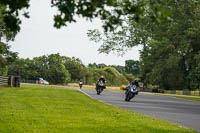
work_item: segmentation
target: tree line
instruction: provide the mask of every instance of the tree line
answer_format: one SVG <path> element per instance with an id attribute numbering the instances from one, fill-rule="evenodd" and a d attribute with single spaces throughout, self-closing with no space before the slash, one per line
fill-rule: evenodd
<path id="1" fill-rule="evenodd" d="M 52 84 L 66 84 L 72 82 L 78 82 L 81 78 L 84 82 L 84 84 L 94 84 L 99 78 L 102 74 L 106 79 L 108 85 L 114 86 L 125 85 L 129 84 L 129 82 L 136 79 L 139 72 L 139 68 L 138 63 L 140 61 L 130 60 L 126 60 L 126 65 L 124 66 L 115 65 L 97 64 L 96 63 L 85 65 L 82 62 L 79 58 L 62 56 L 58 54 L 49 54 L 51 55 L 46 55 L 38 57 L 31 59 L 16 58 L 15 61 L 8 65 L 8 75 L 17 75 L 21 77 L 21 79 L 28 80 L 38 80 L 39 78 L 43 78 L 47 80 Z"/>
<path id="2" fill-rule="evenodd" d="M 110 33 L 106 32 L 102 34 L 97 30 L 92 30 L 88 32 L 88 36 L 93 40 L 97 42 L 103 42 L 99 50 L 100 52 L 107 53 L 114 51 L 120 52 L 138 45 L 140 45 L 144 48 L 140 51 L 140 77 L 144 85 L 153 85 L 163 89 L 200 89 L 200 21 L 200 1 L 196 0 L 187 0 L 181 1 L 169 0 L 165 1 L 155 0 L 153 1 L 149 0 L 149 7 L 153 10 L 171 11 L 165 13 L 168 13 L 170 17 L 167 19 L 162 19 L 157 22 L 153 21 L 150 17 L 143 17 L 139 23 L 135 22 L 134 16 L 130 15 L 126 18 L 124 22 L 126 25 L 120 29 L 114 30 L 116 31 Z M 152 12 L 147 11 L 145 16 L 151 16 Z M 159 15 L 162 17 L 162 14 L 156 14 Z"/>
<path id="3" fill-rule="evenodd" d="M 102 35 L 98 30 L 92 30 L 87 33 L 89 37 L 96 42 L 103 42 L 98 52 L 109 53 L 115 51 L 125 53 L 126 50 L 138 45 L 140 45 L 144 48 L 140 51 L 139 76 L 145 86 L 152 85 L 165 89 L 193 89 L 200 88 L 200 47 L 199 43 L 200 33 L 200 1 L 196 0 L 169 0 L 165 1 L 157 0 L 143 0 L 137 1 L 127 0 L 123 1 L 115 0 L 87 1 L 61 0 L 52 0 L 51 6 L 58 8 L 58 12 L 54 17 L 54 27 L 59 28 L 71 22 L 76 22 L 75 14 L 84 18 L 91 19 L 98 17 L 102 20 L 103 24 L 104 32 Z M 25 17 L 29 17 L 27 9 L 29 6 L 29 0 L 14 1 L 4 1 L 0 0 L 0 43 L 4 40 L 13 40 L 20 29 L 20 25 L 21 21 L 19 17 L 20 11 L 22 11 Z M 9 52 L 7 45 L 2 44 L 0 57 L 1 63 L 0 69 L 5 69 L 1 73 L 5 74 L 5 70 L 7 69 L 6 63 L 9 64 L 16 58 L 15 53 Z M 119 67 L 117 71 L 125 75 L 123 69 Z M 69 72 L 70 78 L 66 81 L 73 79 L 69 71 L 66 71 L 66 76 Z M 93 68 L 95 71 L 105 69 L 105 68 Z M 63 69 L 65 65 L 58 66 Z M 90 82 L 91 79 L 84 77 Z M 103 67 L 101 65 L 97 67 Z M 87 66 L 87 69 L 91 68 Z"/>

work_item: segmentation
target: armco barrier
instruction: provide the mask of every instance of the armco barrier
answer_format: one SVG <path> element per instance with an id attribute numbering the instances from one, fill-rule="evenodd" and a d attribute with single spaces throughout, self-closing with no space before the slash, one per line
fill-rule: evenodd
<path id="1" fill-rule="evenodd" d="M 7 87 L 7 86 L 12 87 L 20 87 L 20 77 L 18 76 L 11 76 L 7 77 L 3 76 L 0 76 L 0 86 Z"/>
<path id="2" fill-rule="evenodd" d="M 20 82 L 25 83 L 38 84 L 39 84 L 39 80 L 20 80 Z"/>
<path id="3" fill-rule="evenodd" d="M 1 76 L 0 77 L 0 86 L 8 86 L 8 83 L 9 77 Z"/>

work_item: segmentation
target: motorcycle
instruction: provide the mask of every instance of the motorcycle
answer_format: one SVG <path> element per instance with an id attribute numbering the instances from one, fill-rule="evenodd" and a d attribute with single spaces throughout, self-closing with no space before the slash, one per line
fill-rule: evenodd
<path id="1" fill-rule="evenodd" d="M 105 87 L 105 83 L 104 85 L 103 81 L 99 81 L 96 86 L 97 95 L 101 95 L 100 94 L 103 90 Z"/>
<path id="2" fill-rule="evenodd" d="M 137 87 L 138 86 L 135 85 L 127 87 L 127 89 L 125 93 L 125 101 L 129 101 L 128 102 L 134 97 L 136 96 L 134 95 L 138 95 L 138 92 Z"/>
<path id="3" fill-rule="evenodd" d="M 82 88 L 83 84 L 83 82 L 79 82 L 79 84 L 80 90 Z"/>

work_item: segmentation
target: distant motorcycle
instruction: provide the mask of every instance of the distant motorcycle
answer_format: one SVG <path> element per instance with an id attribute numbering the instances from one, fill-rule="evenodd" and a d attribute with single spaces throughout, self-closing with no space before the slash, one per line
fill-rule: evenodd
<path id="1" fill-rule="evenodd" d="M 83 84 L 83 82 L 79 82 L 79 84 L 80 90 L 82 88 Z"/>
<path id="2" fill-rule="evenodd" d="M 136 96 L 134 95 L 138 95 L 138 92 L 137 87 L 138 86 L 135 85 L 127 87 L 127 89 L 125 93 L 125 101 L 129 101 L 134 97 Z"/>
<path id="3" fill-rule="evenodd" d="M 97 94 L 97 95 L 101 95 L 100 94 L 103 90 L 105 87 L 105 83 L 104 85 L 103 81 L 99 81 L 97 84 L 96 88 Z"/>

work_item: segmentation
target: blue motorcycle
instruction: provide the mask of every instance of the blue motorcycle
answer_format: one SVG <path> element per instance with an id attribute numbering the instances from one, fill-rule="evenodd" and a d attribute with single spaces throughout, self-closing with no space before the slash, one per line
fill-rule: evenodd
<path id="1" fill-rule="evenodd" d="M 127 87 L 125 94 L 125 101 L 129 101 L 128 102 L 134 97 L 136 96 L 134 95 L 138 95 L 138 90 L 136 85 L 132 85 L 132 86 Z"/>

